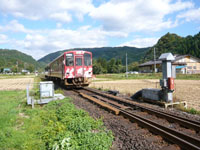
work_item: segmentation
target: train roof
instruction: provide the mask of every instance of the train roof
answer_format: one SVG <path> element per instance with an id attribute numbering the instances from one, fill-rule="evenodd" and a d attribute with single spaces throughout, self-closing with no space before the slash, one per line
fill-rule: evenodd
<path id="1" fill-rule="evenodd" d="M 75 53 L 76 52 L 78 54 L 84 54 L 85 52 L 90 53 L 92 52 L 80 50 L 70 50 L 72 51 L 67 51 L 62 54 L 71 53 Z"/>
<path id="2" fill-rule="evenodd" d="M 55 61 L 65 54 L 70 53 L 79 52 L 79 54 L 84 54 L 86 52 L 92 54 L 92 53 L 88 51 L 78 50 L 68 50 L 66 51 L 57 57 L 49 63 L 48 63 L 47 67 L 48 66 Z"/>

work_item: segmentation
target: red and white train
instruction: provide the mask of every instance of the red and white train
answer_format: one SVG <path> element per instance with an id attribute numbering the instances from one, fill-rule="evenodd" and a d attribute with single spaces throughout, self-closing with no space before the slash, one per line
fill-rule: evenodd
<path id="1" fill-rule="evenodd" d="M 65 52 L 60 56 L 54 60 L 50 63 L 48 65 L 45 69 L 49 72 L 48 73 L 45 77 L 50 80 L 57 80 L 67 86 L 88 86 L 90 83 L 93 75 L 92 64 L 92 53 L 87 51 L 76 50 L 70 51 Z"/>

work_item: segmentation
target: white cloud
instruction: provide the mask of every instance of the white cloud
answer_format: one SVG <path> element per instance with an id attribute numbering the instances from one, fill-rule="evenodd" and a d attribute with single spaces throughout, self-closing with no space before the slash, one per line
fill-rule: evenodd
<path id="1" fill-rule="evenodd" d="M 25 38 L 21 40 L 15 39 L 12 37 L 7 37 L 6 35 L 0 34 L 1 36 L 0 37 L 1 43 L 5 43 L 5 41 L 10 44 L 10 48 L 13 48 L 18 49 L 28 54 L 33 56 L 34 58 L 38 59 L 47 54 L 53 52 L 60 50 L 72 48 L 91 47 L 96 47 L 103 46 L 107 45 L 106 38 L 106 36 L 110 35 L 111 36 L 115 34 L 121 34 L 119 33 L 111 33 L 109 34 L 101 29 L 100 27 L 94 28 L 88 25 L 86 26 L 82 26 L 77 29 L 71 30 L 73 29 L 68 29 L 62 28 L 62 24 L 61 23 L 57 23 L 58 28 L 54 29 L 34 30 L 28 29 L 26 28 L 16 20 L 13 20 L 6 25 L 4 26 L 0 26 L 0 32 L 21 32 L 25 34 Z"/>
<path id="2" fill-rule="evenodd" d="M 62 26 L 62 23 L 56 23 L 56 27 L 59 28 L 63 27 Z"/>
<path id="3" fill-rule="evenodd" d="M 67 22 L 71 22 L 72 19 L 70 14 L 66 12 L 62 12 L 58 13 L 54 13 L 49 16 L 50 18 L 60 21 Z"/>
<path id="4" fill-rule="evenodd" d="M 151 38 L 137 38 L 131 41 L 120 44 L 119 46 L 130 46 L 140 48 L 149 47 L 155 45 L 159 39 L 160 38 L 156 38 L 155 37 Z"/>
<path id="5" fill-rule="evenodd" d="M 6 35 L 2 34 L 0 34 L 0 44 L 3 44 L 8 43 L 8 39 Z"/>
<path id="6" fill-rule="evenodd" d="M 67 22 L 71 21 L 71 16 L 72 14 L 80 20 L 87 13 L 92 9 L 93 9 L 92 0 L 54 0 L 50 1 L 32 0 L 25 0 L 27 1 L 21 0 L 1 0 L 0 9 L 1 14 L 8 15 L 12 15 L 16 17 L 20 17 L 29 19 L 33 20 L 37 20 L 47 18 L 58 20 L 63 22 Z"/>
<path id="7" fill-rule="evenodd" d="M 170 0 L 133 0 L 135 1 L 129 0 L 111 0 L 111 1 L 104 3 L 97 8 L 94 9 L 90 12 L 90 16 L 95 19 L 100 20 L 103 24 L 103 28 L 106 30 L 111 30 L 115 31 L 120 30 L 125 32 L 146 31 L 158 31 L 162 29 L 171 28 L 177 26 L 177 22 L 173 21 L 169 17 L 167 20 L 166 16 L 174 12 L 194 7 L 192 2 L 187 2 L 179 0 L 174 3 Z"/>
<path id="8" fill-rule="evenodd" d="M 179 19 L 183 19 L 189 22 L 190 21 L 200 21 L 200 8 L 197 9 L 193 8 L 195 9 L 191 9 L 178 15 L 177 18 Z"/>
<path id="9" fill-rule="evenodd" d="M 48 54 L 49 53 L 54 52 L 60 50 L 72 48 L 93 47 L 105 46 L 107 43 L 106 44 L 105 33 L 99 28 L 92 28 L 89 26 L 84 26 L 77 29 L 78 30 L 73 30 L 60 28 L 49 30 L 45 30 L 41 31 L 31 32 L 27 34 L 24 40 L 15 40 L 12 44 L 19 49 L 28 54 L 33 56 L 34 58 L 38 59 Z"/>
<path id="10" fill-rule="evenodd" d="M 23 24 L 20 24 L 17 20 L 13 20 L 11 21 L 4 26 L 0 26 L 0 32 L 5 32 L 9 31 L 16 32 L 22 32 L 27 33 L 32 31 L 27 29 L 26 29 Z"/>

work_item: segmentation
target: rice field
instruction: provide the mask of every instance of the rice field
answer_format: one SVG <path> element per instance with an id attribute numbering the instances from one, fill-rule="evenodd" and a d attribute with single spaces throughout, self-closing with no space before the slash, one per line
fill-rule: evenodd
<path id="1" fill-rule="evenodd" d="M 107 90 L 117 90 L 121 92 L 122 93 L 127 94 L 131 96 L 132 95 L 138 91 L 144 88 L 160 88 L 159 81 L 158 79 L 148 79 L 128 80 L 123 80 L 105 81 L 101 81 L 97 79 L 98 80 L 94 80 L 90 86 L 90 87 L 101 88 Z M 174 98 L 179 99 L 177 100 L 185 101 L 188 103 L 188 107 L 198 109 L 196 110 L 200 110 L 200 80 L 175 80 L 175 87 Z"/>

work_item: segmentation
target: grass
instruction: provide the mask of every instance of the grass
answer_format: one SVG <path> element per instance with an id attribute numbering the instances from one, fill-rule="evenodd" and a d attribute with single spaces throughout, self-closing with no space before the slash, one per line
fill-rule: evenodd
<path id="1" fill-rule="evenodd" d="M 22 75 L 18 74 L 0 74 L 0 79 L 6 79 L 19 78 L 29 78 L 30 77 L 31 78 L 35 76 L 34 74 L 26 75 L 20 74 Z"/>
<path id="2" fill-rule="evenodd" d="M 120 80 L 131 79 L 159 79 L 161 76 L 161 74 L 129 74 L 128 77 L 128 79 L 125 74 L 104 74 L 102 75 L 96 75 L 97 78 L 105 79 L 103 78 L 110 80 L 118 80 L 122 79 Z"/>
<path id="3" fill-rule="evenodd" d="M 96 75 L 96 78 L 100 78 L 105 80 L 101 80 L 99 81 L 112 80 L 119 80 L 134 79 L 161 79 L 162 77 L 162 73 L 141 73 L 137 74 L 128 74 L 128 79 L 125 74 L 106 74 Z M 176 77 L 176 79 L 187 80 L 200 80 L 200 74 L 177 74 Z"/>
<path id="4" fill-rule="evenodd" d="M 193 108 L 186 108 L 182 105 L 178 105 L 175 107 L 179 110 L 189 113 L 189 114 L 200 115 L 200 111 L 197 110 Z"/>
<path id="5" fill-rule="evenodd" d="M 26 105 L 26 95 L 25 91 L 0 91 L 0 130 L 0 150 L 8 149 L 12 150 L 13 149 L 25 150 L 34 149 L 40 150 L 51 149 L 69 149 L 73 150 L 77 149 L 84 150 L 88 149 L 103 150 L 110 149 L 113 139 L 112 133 L 104 128 L 102 120 L 95 120 L 89 116 L 87 112 L 80 110 L 76 109 L 69 98 L 63 99 L 65 100 L 53 101 L 46 105 L 42 106 L 37 105 L 33 110 L 31 107 Z"/>

